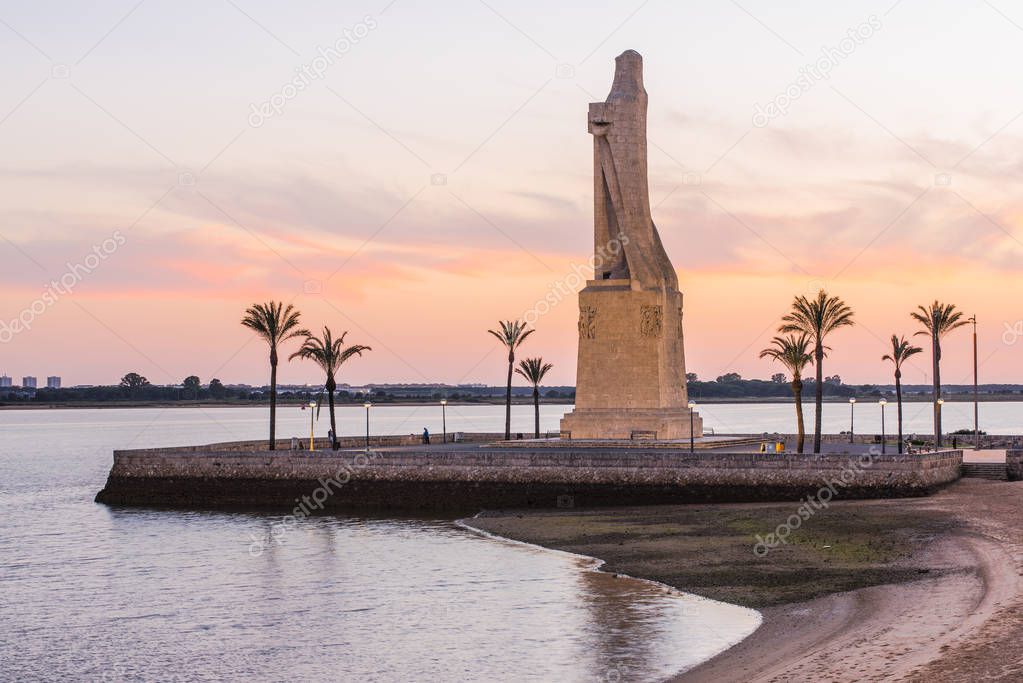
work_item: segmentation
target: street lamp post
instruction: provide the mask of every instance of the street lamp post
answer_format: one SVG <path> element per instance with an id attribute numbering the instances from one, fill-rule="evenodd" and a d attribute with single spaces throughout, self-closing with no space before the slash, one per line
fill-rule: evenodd
<path id="1" fill-rule="evenodd" d="M 443 443 L 447 444 L 446 423 L 446 411 L 447 399 L 441 399 L 440 404 L 442 408 L 442 423 Z"/>
<path id="2" fill-rule="evenodd" d="M 370 409 L 372 404 L 367 401 L 364 405 L 366 412 L 366 423 L 365 446 L 368 452 L 370 443 Z"/>
<path id="3" fill-rule="evenodd" d="M 979 449 L 979 422 L 978 399 L 978 355 L 977 332 L 977 320 L 975 315 L 969 319 L 973 326 L 973 384 L 974 406 L 974 442 L 975 450 Z"/>
<path id="4" fill-rule="evenodd" d="M 308 403 L 308 407 L 310 410 L 310 433 L 309 450 L 312 451 L 314 450 L 314 426 L 315 408 L 317 407 L 317 403 L 315 401 L 311 401 Z"/>
<path id="5" fill-rule="evenodd" d="M 688 407 L 690 411 L 690 452 L 693 453 L 695 449 L 694 420 L 694 410 L 697 404 L 693 401 L 688 401 Z"/>
<path id="6" fill-rule="evenodd" d="M 849 399 L 850 409 L 850 444 L 854 444 L 854 409 L 856 402 L 856 398 L 854 397 Z"/>
<path id="7" fill-rule="evenodd" d="M 881 425 L 882 437 L 881 450 L 882 454 L 886 454 L 886 444 L 885 421 L 885 407 L 887 403 L 886 399 L 883 398 L 879 400 L 879 404 L 881 408 Z"/>
<path id="8" fill-rule="evenodd" d="M 937 409 L 940 417 L 941 409 L 944 403 L 944 398 L 938 398 L 936 402 Z M 942 435 L 940 434 L 936 434 L 935 451 L 938 451 L 941 445 L 941 439 Z"/>

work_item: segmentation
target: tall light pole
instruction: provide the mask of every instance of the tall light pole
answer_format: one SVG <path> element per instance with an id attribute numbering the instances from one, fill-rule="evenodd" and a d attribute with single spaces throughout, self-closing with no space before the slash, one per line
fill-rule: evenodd
<path id="1" fill-rule="evenodd" d="M 367 401 L 364 405 L 366 412 L 366 425 L 365 446 L 368 452 L 370 444 L 370 409 L 372 404 Z"/>
<path id="2" fill-rule="evenodd" d="M 310 410 L 310 433 L 309 450 L 312 451 L 314 450 L 314 424 L 315 408 L 317 407 L 317 403 L 315 401 L 311 401 L 308 403 L 308 407 Z"/>
<path id="3" fill-rule="evenodd" d="M 441 399 L 440 404 L 442 408 L 442 421 L 443 443 L 447 444 L 446 431 L 446 411 L 447 399 Z"/>
<path id="4" fill-rule="evenodd" d="M 974 432 L 975 450 L 979 449 L 979 421 L 978 398 L 978 355 L 977 332 L 977 320 L 975 315 L 969 319 L 973 326 L 973 383 L 974 405 Z"/>
<path id="5" fill-rule="evenodd" d="M 854 409 L 856 402 L 856 398 L 854 397 L 849 399 L 850 409 L 850 444 L 854 444 Z"/>
<path id="6" fill-rule="evenodd" d="M 690 400 L 688 403 L 688 407 L 690 411 L 690 452 L 693 453 L 695 449 L 694 420 L 694 410 L 696 406 L 695 402 Z"/>
<path id="7" fill-rule="evenodd" d="M 881 408 L 881 423 L 882 439 L 881 450 L 882 454 L 886 454 L 886 445 L 885 422 L 885 407 L 887 403 L 886 399 L 883 398 L 879 400 L 879 404 Z"/>
<path id="8" fill-rule="evenodd" d="M 939 397 L 936 401 L 937 410 L 939 415 L 940 415 L 942 407 L 944 403 L 944 399 Z M 939 449 L 941 445 L 941 435 L 940 433 L 936 435 L 935 452 Z"/>

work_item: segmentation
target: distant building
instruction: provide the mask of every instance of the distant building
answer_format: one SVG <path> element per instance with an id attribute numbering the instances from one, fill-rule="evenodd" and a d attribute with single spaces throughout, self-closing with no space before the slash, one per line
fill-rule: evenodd
<path id="1" fill-rule="evenodd" d="M 26 376 L 22 378 L 22 382 L 21 386 L 24 388 L 29 388 L 33 389 L 37 388 L 37 378 L 33 376 Z"/>
<path id="2" fill-rule="evenodd" d="M 0 378 L 0 388 L 8 388 L 12 387 L 12 378 L 6 375 L 2 375 Z"/>
<path id="3" fill-rule="evenodd" d="M 48 376 L 47 379 L 47 388 L 55 389 L 59 389 L 61 386 L 61 376 Z"/>

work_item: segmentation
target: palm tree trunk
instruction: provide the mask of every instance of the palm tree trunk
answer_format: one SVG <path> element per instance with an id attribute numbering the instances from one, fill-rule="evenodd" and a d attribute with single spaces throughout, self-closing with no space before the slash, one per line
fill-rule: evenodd
<path id="1" fill-rule="evenodd" d="M 935 450 L 939 449 L 941 445 L 942 428 L 941 423 L 941 413 L 940 406 L 937 401 L 941 398 L 940 367 L 940 347 L 937 335 L 932 335 L 933 364 L 933 373 L 934 399 L 932 407 L 934 414 L 934 424 Z"/>
<path id="2" fill-rule="evenodd" d="M 792 382 L 792 390 L 794 395 L 797 420 L 797 453 L 802 454 L 804 450 L 805 436 L 805 427 L 803 413 L 801 396 L 802 388 L 802 381 L 797 379 Z"/>
<path id="3" fill-rule="evenodd" d="M 510 440 L 511 436 L 510 428 L 511 422 L 512 383 L 513 373 L 514 354 L 510 352 L 507 378 L 506 401 L 506 413 L 505 440 Z"/>
<path id="4" fill-rule="evenodd" d="M 533 394 L 535 413 L 535 438 L 540 439 L 540 422 L 539 399 L 539 393 L 538 388 L 534 386 Z"/>
<path id="5" fill-rule="evenodd" d="M 898 443 L 898 453 L 903 454 L 903 424 L 902 403 L 901 380 L 901 371 L 896 370 L 895 380 L 897 399 Z"/>
<path id="6" fill-rule="evenodd" d="M 276 349 L 274 349 L 271 354 L 270 402 L 270 419 L 269 442 L 269 450 L 275 450 L 276 446 L 275 433 L 276 400 L 277 370 L 277 358 Z"/>
<path id="7" fill-rule="evenodd" d="M 823 388 L 823 377 L 822 362 L 824 353 L 822 342 L 818 340 L 815 347 L 816 380 L 815 395 L 815 421 L 814 444 L 813 453 L 820 453 L 821 445 L 821 431 Z"/>
<path id="8" fill-rule="evenodd" d="M 332 435 L 331 450 L 338 450 L 338 439 L 335 416 L 335 407 L 334 392 L 336 388 L 336 383 L 332 377 L 328 377 L 328 381 L 325 387 L 327 391 L 330 422 Z"/>

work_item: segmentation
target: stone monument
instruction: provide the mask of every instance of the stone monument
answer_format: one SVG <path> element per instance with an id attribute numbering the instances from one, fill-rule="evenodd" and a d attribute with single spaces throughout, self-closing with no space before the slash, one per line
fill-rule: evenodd
<path id="1" fill-rule="evenodd" d="M 675 271 L 663 247 L 651 215 L 647 169 L 647 95 L 643 84 L 641 55 L 631 49 L 617 57 L 613 83 L 607 101 L 589 104 L 588 127 L 594 142 L 594 277 L 579 294 L 577 383 L 575 409 L 561 420 L 561 437 L 575 439 L 688 439 L 691 423 L 696 436 L 702 435 L 702 418 L 689 412 L 686 386 L 682 322 L 682 300 Z"/>

